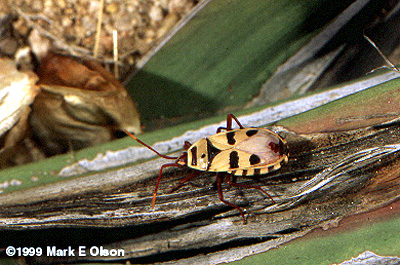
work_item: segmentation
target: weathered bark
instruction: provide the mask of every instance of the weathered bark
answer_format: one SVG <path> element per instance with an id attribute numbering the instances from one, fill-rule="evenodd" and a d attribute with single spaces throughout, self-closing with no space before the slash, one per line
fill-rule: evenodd
<path id="1" fill-rule="evenodd" d="M 230 260 L 244 256 L 251 252 L 260 252 L 302 235 L 315 228 L 337 222 L 343 217 L 381 207 L 397 199 L 400 193 L 399 164 L 398 160 L 400 131 L 398 120 L 383 125 L 345 131 L 304 134 L 298 134 L 282 128 L 275 128 L 287 139 L 290 150 L 289 163 L 279 170 L 258 178 L 238 178 L 238 182 L 261 186 L 276 200 L 274 205 L 261 191 L 250 189 L 240 189 L 224 186 L 224 194 L 226 199 L 246 209 L 248 225 L 244 224 L 238 212 L 220 202 L 213 184 L 215 180 L 214 174 L 204 173 L 177 191 L 170 194 L 169 190 L 176 186 L 179 180 L 189 173 L 190 169 L 169 170 L 162 180 L 154 212 L 150 207 L 155 180 L 159 167 L 164 161 L 159 159 L 102 173 L 97 173 L 51 185 L 3 195 L 0 199 L 1 209 L 0 218 L 2 244 L 46 246 L 50 244 L 78 246 L 83 245 L 103 245 L 109 248 L 124 248 L 125 254 L 124 259 L 129 259 L 133 262 L 147 262 L 164 261 L 188 258 L 187 262 L 199 264 L 210 263 L 225 251 L 236 254 Z M 62 261 L 91 260 L 111 260 L 115 257 L 66 257 Z M 194 260 L 189 258 L 199 254 L 209 254 L 199 256 Z M 48 258 L 40 262 L 53 260 Z"/>

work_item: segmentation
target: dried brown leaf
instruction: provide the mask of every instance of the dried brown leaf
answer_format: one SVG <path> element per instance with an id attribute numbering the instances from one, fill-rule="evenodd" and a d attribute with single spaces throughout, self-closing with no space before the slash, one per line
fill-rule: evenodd
<path id="1" fill-rule="evenodd" d="M 70 57 L 51 53 L 42 61 L 38 74 L 40 79 L 39 84 L 42 90 L 35 101 L 33 107 L 33 112 L 30 122 L 33 128 L 35 138 L 44 149 L 47 155 L 51 155 L 65 152 L 71 148 L 75 150 L 111 140 L 115 138 L 115 133 L 123 129 L 136 133 L 141 132 L 139 114 L 134 103 L 123 86 L 108 72 L 96 62 L 86 60 L 78 61 Z"/>

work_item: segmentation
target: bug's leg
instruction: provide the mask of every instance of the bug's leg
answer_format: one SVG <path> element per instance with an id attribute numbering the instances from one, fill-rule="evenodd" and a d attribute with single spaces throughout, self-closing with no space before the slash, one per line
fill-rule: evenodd
<path id="1" fill-rule="evenodd" d="M 177 163 L 169 163 L 161 166 L 158 179 L 157 180 L 157 181 L 154 193 L 153 192 L 153 196 L 151 208 L 154 209 L 155 205 L 156 197 L 160 181 L 162 177 L 162 172 L 164 168 L 169 167 L 181 167 L 183 166 Z"/>
<path id="2" fill-rule="evenodd" d="M 222 183 L 224 179 L 224 178 L 223 174 L 217 173 L 217 188 L 220 201 L 221 201 L 225 204 L 234 208 L 238 210 L 241 215 L 243 219 L 244 224 L 246 224 L 247 223 L 243 212 L 241 208 L 238 206 L 225 200 L 224 199 L 222 189 Z"/>
<path id="3" fill-rule="evenodd" d="M 190 142 L 186 141 L 184 143 L 183 149 L 184 147 L 184 150 L 188 150 L 192 145 Z"/>
<path id="4" fill-rule="evenodd" d="M 244 128 L 237 118 L 232 114 L 230 112 L 227 116 L 227 126 L 225 127 L 220 127 L 217 129 L 217 133 L 221 132 L 223 130 L 228 131 L 232 130 L 232 119 L 234 119 L 238 125 L 240 129 L 242 129 Z"/>
<path id="5" fill-rule="evenodd" d="M 244 128 L 237 118 L 232 114 L 228 114 L 227 119 L 227 126 L 228 130 L 232 130 L 232 117 L 235 120 L 240 129 L 243 129 Z M 229 127 L 228 125 L 228 121 L 230 121 L 229 123 Z"/>
<path id="6" fill-rule="evenodd" d="M 231 179 L 231 175 L 227 175 L 226 182 L 232 186 L 245 188 L 249 188 L 256 189 L 262 192 L 267 195 L 274 204 L 275 204 L 275 202 L 271 195 L 269 194 L 264 190 L 261 187 L 252 185 L 244 184 L 240 183 L 236 183 L 236 178 L 233 182 Z"/>
<path id="7" fill-rule="evenodd" d="M 200 172 L 198 171 L 194 171 L 192 172 L 186 177 L 180 180 L 178 184 L 170 191 L 171 193 L 181 188 L 185 183 L 198 176 L 199 176 Z"/>

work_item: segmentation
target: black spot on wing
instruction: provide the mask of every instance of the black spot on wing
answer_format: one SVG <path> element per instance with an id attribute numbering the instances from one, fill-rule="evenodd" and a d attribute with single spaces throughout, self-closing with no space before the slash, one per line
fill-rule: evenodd
<path id="1" fill-rule="evenodd" d="M 233 145 L 237 142 L 236 141 L 234 137 L 235 136 L 235 132 L 227 132 L 227 138 L 228 144 Z"/>
<path id="2" fill-rule="evenodd" d="M 232 151 L 230 154 L 230 160 L 229 158 L 230 168 L 238 168 L 239 166 L 239 159 L 238 152 L 236 151 Z"/>
<path id="3" fill-rule="evenodd" d="M 190 149 L 192 157 L 191 165 L 196 166 L 197 164 L 197 146 L 195 146 Z"/>
<path id="4" fill-rule="evenodd" d="M 208 164 L 211 164 L 212 160 L 216 157 L 215 156 L 221 152 L 221 150 L 215 147 L 208 138 L 206 138 L 207 144 L 208 160 Z"/>
<path id="5" fill-rule="evenodd" d="M 247 131 L 246 130 L 246 134 L 249 138 L 250 137 L 254 135 L 259 131 L 255 129 L 252 129 Z"/>
<path id="6" fill-rule="evenodd" d="M 254 169 L 254 175 L 259 175 L 261 171 L 261 169 Z"/>
<path id="7" fill-rule="evenodd" d="M 261 161 L 260 157 L 254 154 L 252 154 L 249 159 L 250 165 L 255 165 L 261 162 Z"/>

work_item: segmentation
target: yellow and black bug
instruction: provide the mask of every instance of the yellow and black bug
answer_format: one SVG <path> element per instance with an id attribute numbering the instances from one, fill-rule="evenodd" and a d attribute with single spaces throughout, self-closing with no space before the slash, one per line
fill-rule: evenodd
<path id="1" fill-rule="evenodd" d="M 225 200 L 222 191 L 222 183 L 226 178 L 226 182 L 233 186 L 258 189 L 264 193 L 274 202 L 272 198 L 269 194 L 259 187 L 250 185 L 237 183 L 231 179 L 231 175 L 236 176 L 254 176 L 264 174 L 280 168 L 282 163 L 287 162 L 288 158 L 288 148 L 285 140 L 277 134 L 265 128 L 244 128 L 238 120 L 233 114 L 228 114 L 227 119 L 227 126 L 218 128 L 216 134 L 199 140 L 193 144 L 185 142 L 184 147 L 185 151 L 178 157 L 174 157 L 163 155 L 158 152 L 148 145 L 138 139 L 132 134 L 126 131 L 125 132 L 134 139 L 154 152 L 161 157 L 168 159 L 175 159 L 175 163 L 169 163 L 162 165 L 153 196 L 152 205 L 154 209 L 158 187 L 162 176 L 163 169 L 167 167 L 179 167 L 186 166 L 200 171 L 217 172 L 217 188 L 220 200 L 224 203 L 237 209 L 245 221 L 244 214 L 240 207 Z M 192 174 L 180 181 L 178 188 L 184 183 L 198 175 Z M 232 129 L 232 118 L 237 124 L 240 129 Z"/>

